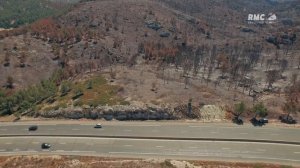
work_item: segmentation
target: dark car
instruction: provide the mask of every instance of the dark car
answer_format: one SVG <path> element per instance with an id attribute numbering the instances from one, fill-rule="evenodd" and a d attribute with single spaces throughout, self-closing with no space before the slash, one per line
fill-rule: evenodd
<path id="1" fill-rule="evenodd" d="M 268 123 L 268 119 L 266 118 L 262 118 L 258 121 L 263 124 L 264 124 Z"/>
<path id="2" fill-rule="evenodd" d="M 41 148 L 44 149 L 48 149 L 52 146 L 50 144 L 46 143 L 42 143 Z"/>
<path id="3" fill-rule="evenodd" d="M 232 120 L 232 122 L 239 125 L 243 125 L 243 121 L 241 117 L 234 117 Z"/>
<path id="4" fill-rule="evenodd" d="M 251 119 L 250 122 L 255 126 L 262 126 L 266 124 L 267 122 L 268 124 L 268 119 L 266 118 L 256 119 L 255 117 Z"/>
<path id="5" fill-rule="evenodd" d="M 31 131 L 35 131 L 39 128 L 37 127 L 39 126 L 33 125 L 29 127 L 28 130 Z"/>
<path id="6" fill-rule="evenodd" d="M 280 116 L 279 119 L 282 123 L 291 124 L 295 124 L 298 122 L 290 116 Z"/>
<path id="7" fill-rule="evenodd" d="M 95 125 L 94 128 L 102 128 L 102 124 L 99 123 Z"/>

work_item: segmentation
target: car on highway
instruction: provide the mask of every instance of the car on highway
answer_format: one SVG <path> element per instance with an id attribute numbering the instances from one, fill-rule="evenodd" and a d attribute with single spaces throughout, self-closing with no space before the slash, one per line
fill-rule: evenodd
<path id="1" fill-rule="evenodd" d="M 250 122 L 255 126 L 261 126 L 266 125 L 267 122 L 268 124 L 268 119 L 266 118 L 256 119 L 255 117 L 250 120 Z"/>
<path id="2" fill-rule="evenodd" d="M 102 128 L 102 124 L 101 123 L 97 123 L 94 127 L 95 128 Z"/>
<path id="3" fill-rule="evenodd" d="M 239 125 L 243 125 L 243 119 L 241 117 L 237 117 L 237 116 L 233 118 L 232 121 L 234 123 Z"/>
<path id="4" fill-rule="evenodd" d="M 48 143 L 42 143 L 41 148 L 44 149 L 48 149 L 52 146 Z"/>
<path id="5" fill-rule="evenodd" d="M 279 120 L 283 123 L 290 124 L 295 124 L 298 122 L 294 119 L 293 118 L 293 117 L 285 115 L 281 115 L 283 116 L 279 116 Z"/>
<path id="6" fill-rule="evenodd" d="M 259 122 L 263 124 L 264 124 L 268 123 L 268 119 L 266 118 L 263 118 L 259 119 Z"/>
<path id="7" fill-rule="evenodd" d="M 33 125 L 29 127 L 28 130 L 31 131 L 35 131 L 39 128 L 37 127 L 39 126 Z"/>

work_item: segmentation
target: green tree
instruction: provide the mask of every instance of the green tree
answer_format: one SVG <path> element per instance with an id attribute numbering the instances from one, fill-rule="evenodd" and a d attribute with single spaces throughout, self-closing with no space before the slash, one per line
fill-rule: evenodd
<path id="1" fill-rule="evenodd" d="M 92 89 L 93 88 L 93 84 L 91 80 L 90 80 L 87 85 L 87 89 Z"/>
<path id="2" fill-rule="evenodd" d="M 69 93 L 71 89 L 70 88 L 69 84 L 66 82 L 64 82 L 61 86 L 60 93 L 61 91 L 61 97 L 67 95 L 68 93 L 68 91 Z"/>
<path id="3" fill-rule="evenodd" d="M 255 113 L 255 117 L 253 118 L 256 118 L 258 116 L 262 117 L 266 117 L 268 115 L 268 111 L 267 109 L 261 101 L 260 103 L 259 103 L 255 105 L 254 104 L 253 111 Z"/>
<path id="4" fill-rule="evenodd" d="M 246 109 L 246 106 L 244 102 L 241 102 L 235 105 L 234 114 L 237 118 L 238 117 L 244 113 Z"/>

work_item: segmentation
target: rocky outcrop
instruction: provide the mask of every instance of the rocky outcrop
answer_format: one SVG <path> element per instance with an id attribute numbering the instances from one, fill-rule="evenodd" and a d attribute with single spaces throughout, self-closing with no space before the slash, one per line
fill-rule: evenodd
<path id="1" fill-rule="evenodd" d="M 92 119 L 97 119 L 114 120 L 112 119 L 121 120 L 165 120 L 176 119 L 176 117 L 172 114 L 171 110 L 167 108 L 163 108 L 156 106 L 145 106 L 121 105 L 117 105 L 113 106 L 100 106 L 96 108 L 69 108 L 49 111 L 36 113 L 36 116 L 47 118 L 56 118 L 79 119 L 83 118 Z"/>

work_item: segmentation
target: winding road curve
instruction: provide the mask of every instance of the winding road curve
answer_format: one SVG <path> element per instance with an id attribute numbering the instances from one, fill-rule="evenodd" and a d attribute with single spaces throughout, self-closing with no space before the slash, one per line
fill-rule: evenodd
<path id="1" fill-rule="evenodd" d="M 187 159 L 224 160 L 235 161 L 268 162 L 300 166 L 300 128 L 289 128 L 272 126 L 256 127 L 249 125 L 238 126 L 230 124 L 215 124 L 167 122 L 107 122 L 103 123 L 103 128 L 99 129 L 92 128 L 95 123 L 87 122 L 41 122 L 33 123 L 27 122 L 21 123 L 0 123 L 0 155 L 33 154 L 54 154 L 77 155 L 126 157 L 147 158 L 162 158 Z M 42 150 L 40 144 L 44 142 L 50 143 L 52 146 L 50 150 Z M 35 124 L 39 126 L 37 131 L 28 131 L 28 126 Z"/>

